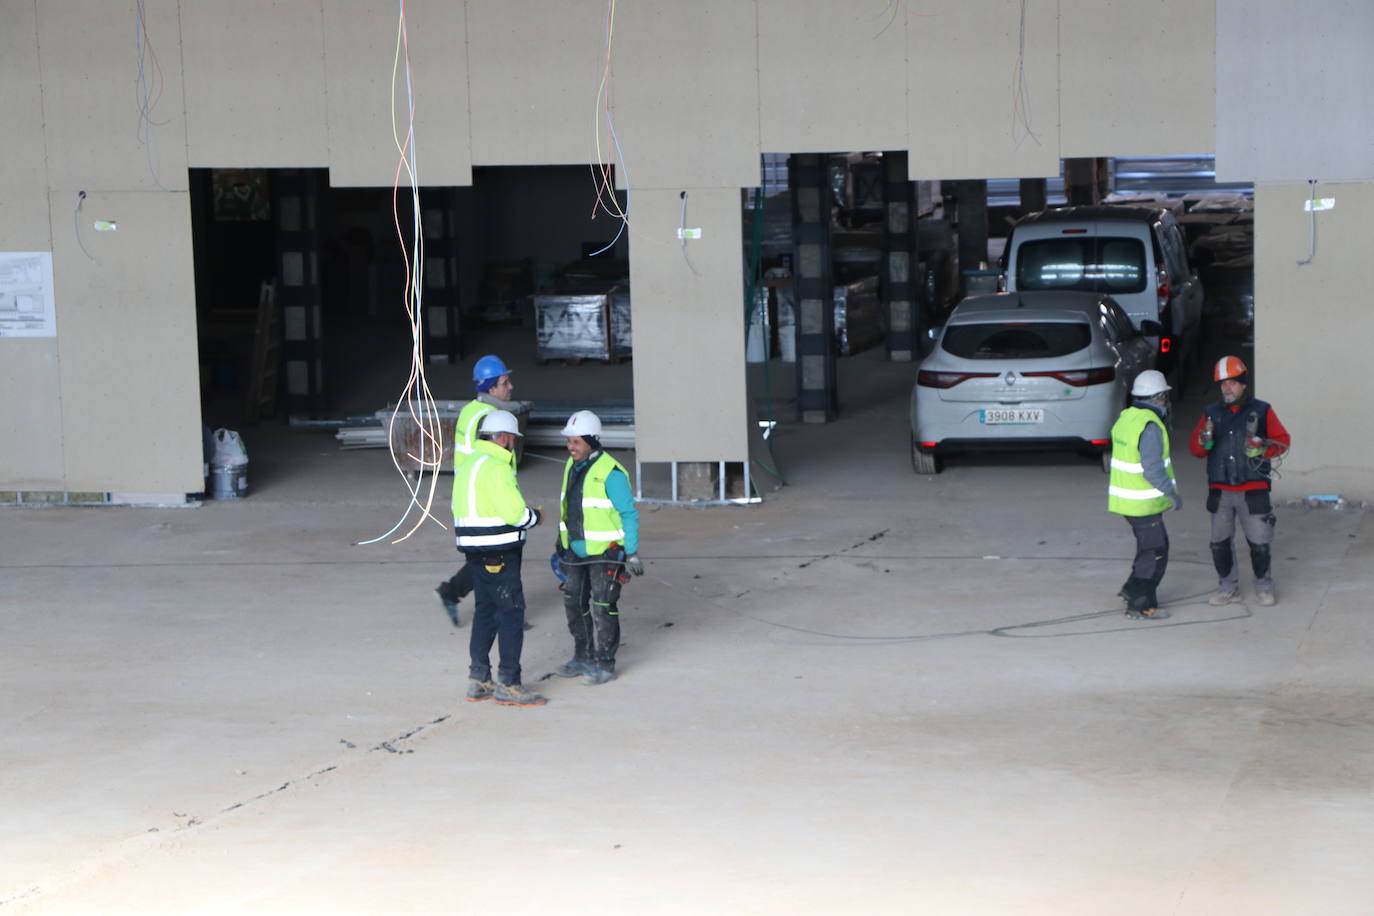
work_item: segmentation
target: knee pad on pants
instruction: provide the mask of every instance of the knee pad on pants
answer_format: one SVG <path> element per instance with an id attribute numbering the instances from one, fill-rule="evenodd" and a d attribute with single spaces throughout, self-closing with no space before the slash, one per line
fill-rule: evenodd
<path id="1" fill-rule="evenodd" d="M 1269 544 L 1257 544 L 1247 541 L 1250 551 L 1254 576 L 1258 580 L 1264 579 L 1268 577 L 1271 564 L 1271 549 Z"/>
<path id="2" fill-rule="evenodd" d="M 1209 543 L 1215 568 L 1220 577 L 1225 578 L 1229 576 L 1233 570 L 1234 556 L 1232 546 L 1232 542 L 1229 540 Z M 1252 545 L 1252 557 L 1254 545 Z"/>

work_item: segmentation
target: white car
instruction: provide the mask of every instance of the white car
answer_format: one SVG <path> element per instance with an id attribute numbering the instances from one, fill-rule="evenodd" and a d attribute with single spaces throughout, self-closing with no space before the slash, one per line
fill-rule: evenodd
<path id="1" fill-rule="evenodd" d="M 1129 400 L 1130 386 L 1140 371 L 1154 367 L 1156 349 L 1146 335 L 1159 335 L 1158 323 L 1146 320 L 1139 329 L 1111 297 L 1098 293 L 1060 292 L 1021 292 L 970 297 L 958 305 L 940 331 L 932 353 L 921 363 L 911 399 L 912 459 L 917 474 L 939 473 L 944 453 L 978 448 L 1092 448 L 1102 453 L 1105 468 L 1111 427 Z"/>

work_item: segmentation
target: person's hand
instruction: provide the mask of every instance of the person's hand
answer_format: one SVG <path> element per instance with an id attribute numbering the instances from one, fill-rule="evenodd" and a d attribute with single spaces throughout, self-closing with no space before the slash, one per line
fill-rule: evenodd
<path id="1" fill-rule="evenodd" d="M 1183 507 L 1183 502 L 1180 494 L 1173 492 L 1168 497 L 1172 511 L 1180 511 Z"/>
<path id="2" fill-rule="evenodd" d="M 1245 450 L 1247 457 L 1256 458 L 1262 456 L 1264 443 L 1262 439 L 1256 436 L 1247 440 L 1247 446 Z"/>
<path id="3" fill-rule="evenodd" d="M 637 554 L 631 554 L 625 560 L 625 565 L 630 572 L 636 576 L 642 576 L 645 572 L 645 568 L 643 562 Z"/>

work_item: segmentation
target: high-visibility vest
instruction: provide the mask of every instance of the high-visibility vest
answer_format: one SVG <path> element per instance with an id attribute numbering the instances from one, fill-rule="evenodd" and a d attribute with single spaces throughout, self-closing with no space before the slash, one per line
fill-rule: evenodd
<path id="1" fill-rule="evenodd" d="M 472 454 L 482 418 L 497 408 L 480 400 L 474 399 L 467 403 L 461 411 L 456 422 L 454 450 L 456 456 Z"/>
<path id="2" fill-rule="evenodd" d="M 490 441 L 478 439 L 474 444 L 472 453 L 460 457 L 455 469 L 452 502 L 457 548 L 464 551 L 499 550 L 515 546 L 525 540 L 525 530 L 536 524 L 537 516 L 526 504 L 518 486 L 509 451 Z"/>
<path id="3" fill-rule="evenodd" d="M 1112 448 L 1109 482 L 1109 511 L 1126 516 L 1139 517 L 1160 513 L 1171 507 L 1170 499 L 1147 480 L 1144 473 L 1139 448 L 1140 437 L 1147 426 L 1152 423 L 1158 426 L 1162 435 L 1164 467 L 1171 481 L 1175 479 L 1170 456 L 1170 444 L 1167 430 L 1157 414 L 1148 408 L 1127 407 L 1111 429 Z"/>
<path id="4" fill-rule="evenodd" d="M 606 480 L 612 471 L 618 470 L 628 475 L 623 466 L 604 451 L 585 471 L 581 487 L 582 536 L 588 556 L 597 556 L 605 552 L 612 542 L 623 543 L 625 535 L 620 517 L 609 497 L 606 488 Z M 570 457 L 565 465 L 560 501 L 560 542 L 565 549 L 570 547 L 571 541 L 579 538 L 571 537 L 567 523 L 568 513 L 568 483 L 575 463 Z"/>

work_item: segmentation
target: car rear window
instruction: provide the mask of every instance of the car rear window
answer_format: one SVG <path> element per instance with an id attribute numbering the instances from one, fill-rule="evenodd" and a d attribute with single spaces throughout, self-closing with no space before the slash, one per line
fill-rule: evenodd
<path id="1" fill-rule="evenodd" d="M 1016 247 L 1016 284 L 1018 290 L 1068 290 L 1119 293 L 1140 292 L 1146 288 L 1146 266 L 1144 245 L 1138 238 L 1085 236 L 1028 240 Z"/>
<path id="2" fill-rule="evenodd" d="M 1043 358 L 1062 356 L 1080 350 L 1089 345 L 1092 333 L 1087 323 L 1069 322 L 1028 322 L 1000 323 L 954 324 L 947 326 L 942 339 L 942 348 L 956 357 L 971 359 Z"/>

